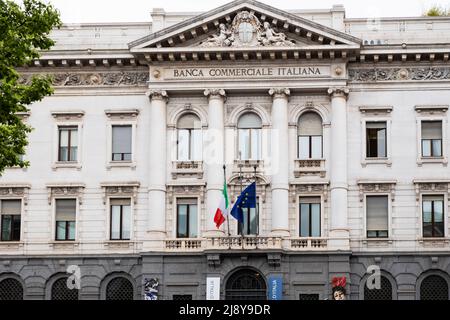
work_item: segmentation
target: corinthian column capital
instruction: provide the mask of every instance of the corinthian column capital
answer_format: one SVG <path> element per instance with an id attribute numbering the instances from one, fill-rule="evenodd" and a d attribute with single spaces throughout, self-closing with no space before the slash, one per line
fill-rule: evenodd
<path id="1" fill-rule="evenodd" d="M 290 89 L 288 88 L 271 88 L 269 91 L 269 95 L 273 97 L 274 98 L 288 98 L 290 95 Z"/>
<path id="2" fill-rule="evenodd" d="M 220 99 L 225 100 L 226 98 L 226 93 L 224 89 L 207 89 L 204 91 L 204 95 L 210 99 Z"/>
<path id="3" fill-rule="evenodd" d="M 332 87 L 328 89 L 328 93 L 332 98 L 335 97 L 342 97 L 347 98 L 350 92 L 349 88 L 347 87 Z"/>
<path id="4" fill-rule="evenodd" d="M 167 101 L 169 97 L 167 91 L 163 90 L 156 89 L 152 89 L 146 92 L 146 94 L 150 100 L 163 100 Z"/>

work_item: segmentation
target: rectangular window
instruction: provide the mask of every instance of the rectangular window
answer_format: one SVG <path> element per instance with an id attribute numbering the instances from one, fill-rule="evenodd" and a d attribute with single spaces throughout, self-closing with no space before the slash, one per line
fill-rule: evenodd
<path id="1" fill-rule="evenodd" d="M 110 199 L 111 219 L 111 226 L 110 233 L 111 231 L 110 240 L 130 240 L 131 236 L 131 203 L 130 199 Z"/>
<path id="2" fill-rule="evenodd" d="M 112 125 L 112 161 L 132 161 L 132 125 Z"/>
<path id="3" fill-rule="evenodd" d="M 243 212 L 244 222 L 243 224 L 238 223 L 238 232 L 239 234 L 248 235 L 258 235 L 259 233 L 259 212 L 258 197 L 257 199 L 257 205 L 256 203 L 257 208 L 242 208 Z"/>
<path id="4" fill-rule="evenodd" d="M 442 157 L 442 121 L 422 121 L 421 126 L 422 124 L 422 134 L 421 132 L 422 140 L 422 157 Z"/>
<path id="5" fill-rule="evenodd" d="M 177 199 L 177 238 L 196 238 L 198 234 L 198 216 L 197 201 L 196 197 L 191 199 Z"/>
<path id="6" fill-rule="evenodd" d="M 388 195 L 384 196 L 366 196 L 366 210 L 367 238 L 388 238 L 389 221 L 388 214 L 389 216 L 388 201 Z"/>
<path id="7" fill-rule="evenodd" d="M 21 225 L 21 200 L 1 200 L 0 203 L 1 227 L 1 241 L 20 241 Z"/>
<path id="8" fill-rule="evenodd" d="M 367 122 L 366 125 L 366 158 L 387 158 L 387 126 L 386 122 Z"/>
<path id="9" fill-rule="evenodd" d="M 321 201 L 320 197 L 314 197 L 308 198 L 300 198 L 300 224 L 299 228 L 300 232 L 300 237 L 321 237 Z"/>
<path id="10" fill-rule="evenodd" d="M 56 240 L 61 241 L 71 241 L 75 240 L 75 235 L 76 213 L 76 199 L 55 199 L 56 207 Z"/>
<path id="11" fill-rule="evenodd" d="M 322 136 L 298 136 L 298 148 L 299 154 L 298 156 L 300 160 L 315 159 L 320 159 L 323 157 Z"/>
<path id="12" fill-rule="evenodd" d="M 178 161 L 200 161 L 202 158 L 202 135 L 201 130 L 197 129 L 178 129 Z"/>
<path id="13" fill-rule="evenodd" d="M 422 196 L 422 207 L 423 229 L 423 238 L 429 237 L 436 238 L 445 236 L 444 227 L 444 196 L 427 196 Z"/>
<path id="14" fill-rule="evenodd" d="M 239 150 L 240 160 L 261 160 L 261 129 L 239 129 L 238 135 L 239 143 Z"/>
<path id="15" fill-rule="evenodd" d="M 78 141 L 78 127 L 58 127 L 59 135 L 59 142 L 58 161 L 63 162 L 72 162 L 77 161 Z"/>

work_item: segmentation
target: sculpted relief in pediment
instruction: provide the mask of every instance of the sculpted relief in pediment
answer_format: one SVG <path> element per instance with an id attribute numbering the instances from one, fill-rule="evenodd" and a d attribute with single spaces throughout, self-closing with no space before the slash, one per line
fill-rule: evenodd
<path id="1" fill-rule="evenodd" d="M 219 26 L 219 32 L 201 43 L 200 44 L 201 47 L 228 47 L 251 46 L 295 46 L 295 41 L 288 39 L 284 33 L 278 32 L 273 28 L 269 22 L 264 22 L 263 25 L 253 13 L 246 11 L 241 11 L 236 15 L 231 24 L 227 25 L 222 22 Z"/>

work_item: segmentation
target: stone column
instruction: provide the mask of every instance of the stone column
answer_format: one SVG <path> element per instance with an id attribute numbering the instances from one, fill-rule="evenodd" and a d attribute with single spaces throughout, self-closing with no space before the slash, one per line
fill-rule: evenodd
<path id="1" fill-rule="evenodd" d="M 203 160 L 206 170 L 206 178 L 207 182 L 206 191 L 206 213 L 205 211 L 206 226 L 203 235 L 207 237 L 222 235 L 222 231 L 217 230 L 214 220 L 214 216 L 221 200 L 224 178 L 223 170 L 224 160 L 224 105 L 226 98 L 226 92 L 222 89 L 206 89 L 203 94 L 208 98 L 209 103 L 208 112 L 208 128 L 205 141 L 204 156 Z"/>
<path id="2" fill-rule="evenodd" d="M 329 88 L 328 93 L 331 97 L 332 120 L 331 127 L 331 160 L 330 173 L 331 205 L 330 215 L 331 221 L 329 246 L 334 249 L 349 250 L 349 244 L 348 209 L 348 192 L 347 169 L 347 99 L 349 92 L 349 88 L 343 87 L 341 88 Z"/>
<path id="3" fill-rule="evenodd" d="M 271 186 L 272 202 L 271 206 L 272 226 L 272 236 L 288 237 L 290 235 L 289 226 L 289 153 L 288 144 L 289 146 L 288 132 L 288 98 L 290 94 L 290 90 L 286 88 L 269 89 L 269 93 L 273 98 L 273 102 L 271 114 L 272 118 L 271 145 L 271 167 L 272 173 Z"/>
<path id="4" fill-rule="evenodd" d="M 148 201 L 149 210 L 147 231 L 150 232 L 151 240 L 163 240 L 166 236 L 166 229 L 165 225 L 166 221 L 166 170 L 167 166 L 166 151 L 167 130 L 166 125 L 166 110 L 168 98 L 167 92 L 162 90 L 151 90 L 146 93 L 151 101 L 148 124 L 149 126 L 149 133 L 148 137 L 149 141 L 149 182 L 148 186 L 149 194 Z M 157 241 L 153 242 L 154 246 Z"/>

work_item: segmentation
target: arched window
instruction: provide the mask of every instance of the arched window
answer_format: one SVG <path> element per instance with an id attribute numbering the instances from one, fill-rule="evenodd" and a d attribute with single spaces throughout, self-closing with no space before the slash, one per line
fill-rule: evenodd
<path id="1" fill-rule="evenodd" d="M 79 292 L 79 290 L 75 288 L 71 289 L 68 287 L 67 283 L 68 277 L 62 277 L 53 282 L 51 289 L 51 300 L 78 300 Z"/>
<path id="2" fill-rule="evenodd" d="M 109 281 L 106 287 L 106 300 L 134 300 L 134 291 L 132 283 L 128 279 L 124 277 L 116 277 Z"/>
<path id="3" fill-rule="evenodd" d="M 267 300 L 266 289 L 266 285 L 265 281 L 263 277 L 259 272 L 249 269 L 244 269 L 235 272 L 231 275 L 226 284 L 226 300 Z"/>
<path id="4" fill-rule="evenodd" d="M 17 280 L 13 278 L 7 278 L 1 281 L 0 282 L 0 301 L 11 300 L 23 300 L 23 287 L 21 283 Z"/>
<path id="5" fill-rule="evenodd" d="M 323 130 L 322 119 L 317 113 L 313 112 L 306 112 L 299 117 L 298 128 L 298 157 L 300 160 L 311 159 L 321 159 L 323 156 Z"/>
<path id="6" fill-rule="evenodd" d="M 201 161 L 202 157 L 202 137 L 201 122 L 198 116 L 192 113 L 184 114 L 178 121 L 177 126 L 177 160 L 182 161 Z"/>
<path id="7" fill-rule="evenodd" d="M 364 300 L 392 300 L 393 298 L 393 294 L 392 285 L 388 278 L 381 276 L 381 285 L 380 289 L 369 289 L 366 282 L 364 286 Z"/>
<path id="8" fill-rule="evenodd" d="M 442 276 L 436 275 L 430 275 L 423 279 L 420 285 L 420 300 L 449 300 L 449 289 L 447 281 Z"/>
<path id="9" fill-rule="evenodd" d="M 254 113 L 245 113 L 239 118 L 238 125 L 238 154 L 240 160 L 261 160 L 261 142 L 262 122 L 259 116 Z"/>

